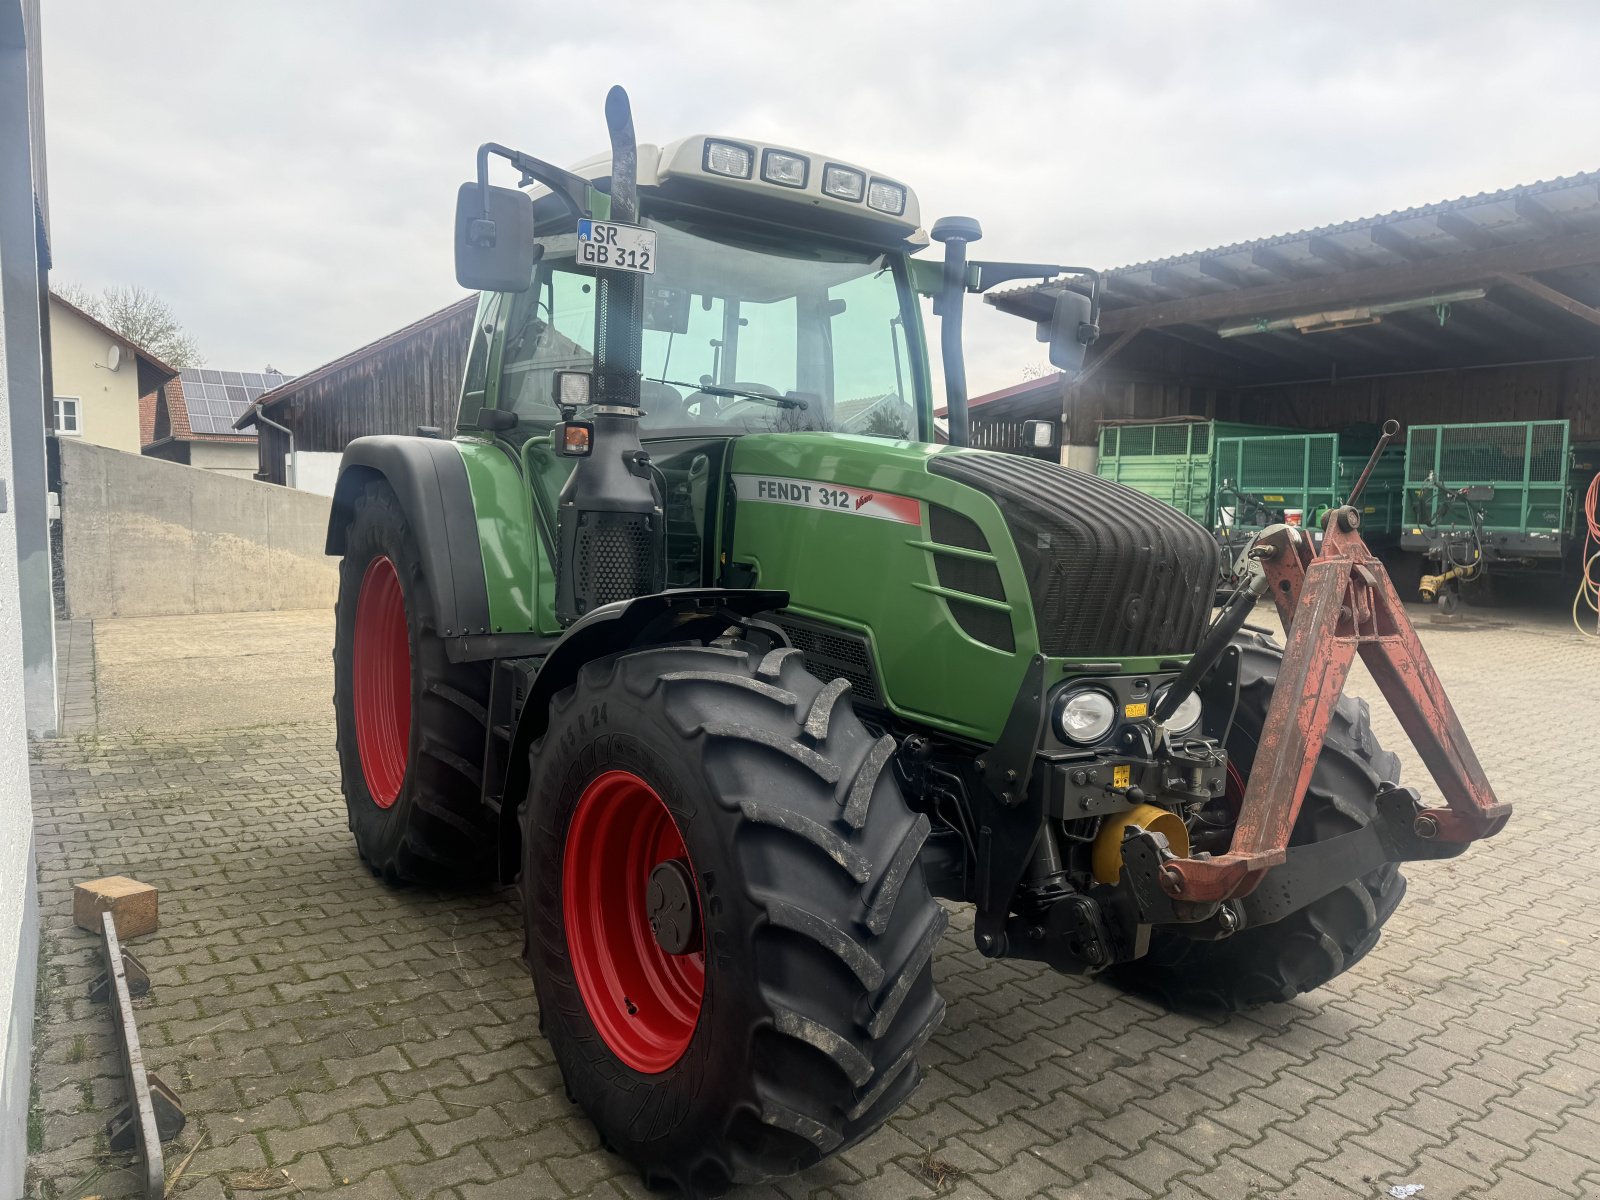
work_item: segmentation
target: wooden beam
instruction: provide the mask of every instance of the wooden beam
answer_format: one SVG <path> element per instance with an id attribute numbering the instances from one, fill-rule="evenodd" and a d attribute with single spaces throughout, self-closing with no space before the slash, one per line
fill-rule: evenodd
<path id="1" fill-rule="evenodd" d="M 1435 222 L 1438 227 L 1453 238 L 1474 249 L 1490 249 L 1501 244 L 1501 240 L 1460 213 L 1447 212 L 1436 215 Z"/>
<path id="2" fill-rule="evenodd" d="M 1164 265 L 1151 268 L 1149 273 L 1152 281 L 1156 286 L 1168 292 L 1176 292 L 1181 295 L 1189 291 L 1195 281 L 1174 266 Z"/>
<path id="3" fill-rule="evenodd" d="M 1216 279 L 1232 288 L 1241 288 L 1251 286 L 1247 279 L 1235 269 L 1215 260 L 1201 258 L 1193 264 L 1199 272 L 1211 278 Z"/>
<path id="4" fill-rule="evenodd" d="M 1141 326 L 1124 330 L 1074 378 L 1067 384 L 1068 389 L 1081 386 L 1107 365 L 1142 331 Z"/>
<path id="5" fill-rule="evenodd" d="M 1262 247 L 1251 251 L 1251 261 L 1254 266 L 1289 281 L 1297 281 L 1312 277 L 1316 277 L 1316 273 L 1305 266 L 1289 259 L 1279 251 L 1270 247 Z"/>
<path id="6" fill-rule="evenodd" d="M 1497 277 L 1500 281 L 1594 325 L 1600 326 L 1600 311 L 1573 298 L 1527 275 L 1511 272 L 1502 272 Z"/>
<path id="7" fill-rule="evenodd" d="M 1438 257 L 1417 263 L 1384 267 L 1370 267 L 1293 283 L 1275 284 L 1120 309 L 1102 315 L 1102 332 L 1113 333 L 1136 327 L 1152 327 L 1267 315 L 1287 309 L 1317 310 L 1328 306 L 1392 298 L 1491 279 L 1505 272 L 1529 273 L 1600 261 L 1600 233 L 1585 234 Z"/>
<path id="8" fill-rule="evenodd" d="M 1181 342 L 1202 352 L 1242 365 L 1255 374 L 1270 373 L 1280 368 L 1285 360 L 1301 367 L 1308 366 L 1307 361 L 1298 355 L 1284 356 L 1274 348 L 1262 345 L 1250 346 L 1251 339 L 1221 339 L 1212 331 L 1185 326 L 1168 326 L 1154 332 Z"/>
<path id="9" fill-rule="evenodd" d="M 1568 224 L 1563 218 L 1552 212 L 1532 196 L 1523 196 L 1514 201 L 1514 209 L 1519 216 L 1533 224 L 1546 234 L 1561 235 L 1569 232 Z"/>
<path id="10" fill-rule="evenodd" d="M 1428 257 L 1410 238 L 1400 232 L 1392 225 L 1381 224 L 1373 227 L 1370 232 L 1371 241 L 1381 248 L 1409 263 Z"/>
<path id="11" fill-rule="evenodd" d="M 1312 255 L 1343 270 L 1359 270 L 1368 265 L 1349 249 L 1325 236 L 1313 236 L 1308 241 L 1308 249 Z"/>

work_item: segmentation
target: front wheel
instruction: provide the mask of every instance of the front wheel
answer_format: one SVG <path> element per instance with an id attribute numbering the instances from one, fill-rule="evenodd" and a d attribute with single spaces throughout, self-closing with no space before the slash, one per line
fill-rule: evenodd
<path id="1" fill-rule="evenodd" d="M 487 663 L 450 663 L 441 640 L 428 621 L 433 590 L 450 582 L 427 578 L 417 540 L 393 490 L 384 480 L 371 480 L 356 496 L 342 561 L 336 614 L 334 659 L 336 734 L 342 786 L 358 851 L 373 872 L 393 882 L 482 883 L 493 876 L 494 826 L 479 798 L 489 682 Z"/>
<path id="2" fill-rule="evenodd" d="M 907 808 L 890 769 L 894 740 L 872 737 L 855 716 L 844 680 L 824 685 L 807 672 L 797 651 L 740 645 L 639 650 L 595 662 L 553 703 L 548 731 L 533 749 L 530 795 L 523 811 L 523 886 L 528 957 L 547 1034 L 571 1095 L 596 1124 L 606 1144 L 638 1165 L 646 1181 L 703 1196 L 804 1168 L 877 1129 L 920 1081 L 916 1055 L 943 1015 L 930 964 L 947 917 L 928 892 L 918 855 L 930 823 Z"/>
<path id="3" fill-rule="evenodd" d="M 1112 968 L 1108 975 L 1119 984 L 1179 1010 L 1242 1010 L 1289 999 L 1321 986 L 1353 966 L 1376 945 L 1382 928 L 1404 894 L 1406 880 L 1391 862 L 1271 924 L 1247 929 L 1221 941 L 1199 941 L 1169 929 L 1155 928 L 1147 956 Z M 1367 825 L 1376 815 L 1375 797 L 1381 784 L 1398 782 L 1399 759 L 1376 743 L 1365 701 L 1343 696 L 1335 708 L 1290 841 L 1291 846 L 1324 841 Z M 1239 703 L 1226 746 L 1230 761 L 1229 800 L 1238 804 L 1253 763 L 1282 660 L 1282 648 L 1263 635 L 1245 633 L 1234 642 L 1241 649 Z"/>

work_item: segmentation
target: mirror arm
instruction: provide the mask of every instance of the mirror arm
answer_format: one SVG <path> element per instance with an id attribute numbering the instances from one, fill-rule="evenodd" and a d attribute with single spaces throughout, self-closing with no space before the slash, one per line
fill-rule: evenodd
<path id="1" fill-rule="evenodd" d="M 1090 282 L 1091 315 L 1088 324 L 1098 330 L 1102 276 L 1100 271 L 1087 267 L 1034 263 L 992 262 L 978 262 L 969 265 L 976 270 L 976 284 L 969 289 L 980 294 L 999 284 L 1017 279 L 1038 278 L 1048 281 L 1063 275 L 1087 276 Z"/>
<path id="2" fill-rule="evenodd" d="M 536 182 L 545 185 L 569 210 L 576 219 L 587 217 L 586 207 L 588 182 L 570 172 L 527 154 L 496 143 L 483 143 L 477 150 L 477 182 L 482 203 L 482 215 L 478 220 L 487 228 L 477 226 L 470 232 L 473 244 L 488 248 L 494 245 L 494 228 L 488 210 L 488 159 L 492 155 L 504 158 L 521 173 L 518 187 Z"/>

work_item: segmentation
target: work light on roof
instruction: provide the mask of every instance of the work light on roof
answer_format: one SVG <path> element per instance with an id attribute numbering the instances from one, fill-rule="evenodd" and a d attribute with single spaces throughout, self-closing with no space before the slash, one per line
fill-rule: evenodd
<path id="1" fill-rule="evenodd" d="M 753 153 L 750 148 L 734 143 L 712 140 L 706 140 L 703 163 L 706 171 L 732 178 L 748 179 L 752 177 Z"/>
<path id="2" fill-rule="evenodd" d="M 769 148 L 763 154 L 761 174 L 763 180 L 783 186 L 800 189 L 806 187 L 809 163 L 805 157 Z"/>
<path id="3" fill-rule="evenodd" d="M 873 178 L 870 183 L 867 193 L 867 203 L 869 207 L 887 214 L 898 216 L 904 213 L 906 205 L 906 189 L 901 185 L 889 181 Z"/>
<path id="4" fill-rule="evenodd" d="M 825 165 L 823 176 L 822 191 L 832 197 L 855 202 L 862 201 L 865 191 L 866 179 L 863 173 L 852 168 L 830 163 Z"/>

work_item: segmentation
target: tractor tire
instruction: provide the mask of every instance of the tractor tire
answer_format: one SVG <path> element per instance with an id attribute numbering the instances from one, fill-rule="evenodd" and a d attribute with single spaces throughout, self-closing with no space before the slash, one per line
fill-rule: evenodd
<path id="1" fill-rule="evenodd" d="M 481 803 L 480 791 L 490 677 L 487 663 L 452 664 L 436 631 L 427 626 L 431 591 L 437 584 L 426 576 L 415 536 L 390 485 L 381 479 L 367 483 L 355 500 L 340 571 L 334 650 L 337 749 L 349 821 L 361 857 L 374 873 L 393 883 L 477 884 L 494 878 L 495 825 Z"/>
<path id="2" fill-rule="evenodd" d="M 1147 956 L 1112 968 L 1108 977 L 1124 987 L 1179 1011 L 1239 1011 L 1286 1000 L 1319 987 L 1354 965 L 1376 945 L 1383 926 L 1404 895 L 1406 880 L 1392 862 L 1273 923 L 1247 929 L 1220 941 L 1199 941 L 1156 927 Z M 1399 781 L 1398 756 L 1381 748 L 1372 733 L 1366 701 L 1343 696 L 1336 707 L 1289 844 L 1302 845 L 1332 838 L 1366 825 L 1375 817 L 1375 795 L 1381 783 Z M 1239 797 L 1251 768 L 1282 659 L 1282 647 L 1266 636 L 1246 632 L 1234 641 L 1241 650 L 1239 704 L 1227 744 L 1231 765 L 1239 768 L 1230 788 Z"/>
<path id="3" fill-rule="evenodd" d="M 916 1055 L 943 1017 L 930 962 L 948 919 L 927 888 L 918 854 L 931 825 L 905 804 L 892 770 L 893 738 L 874 738 L 855 716 L 844 679 L 824 685 L 806 671 L 799 651 L 740 643 L 636 650 L 593 662 L 552 702 L 549 729 L 532 748 L 529 797 L 522 811 L 525 950 L 546 1032 L 572 1099 L 592 1118 L 605 1145 L 635 1163 L 648 1187 L 674 1185 L 688 1196 L 705 1196 L 805 1168 L 877 1130 L 921 1081 Z"/>

